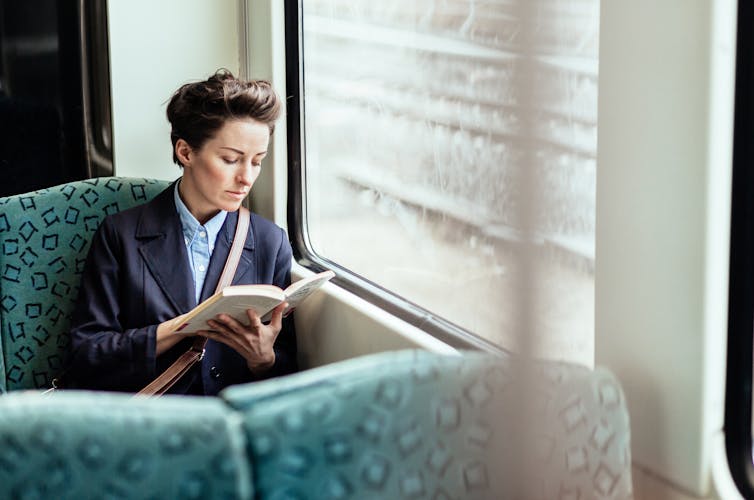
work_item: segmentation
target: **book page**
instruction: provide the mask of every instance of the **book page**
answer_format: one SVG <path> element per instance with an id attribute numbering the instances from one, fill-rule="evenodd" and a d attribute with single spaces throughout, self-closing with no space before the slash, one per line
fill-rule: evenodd
<path id="1" fill-rule="evenodd" d="M 283 313 L 284 318 L 288 314 L 311 294 L 336 275 L 333 271 L 326 271 L 321 273 L 302 279 L 290 285 L 285 291 L 286 296 L 285 301 L 288 302 L 288 306 Z M 269 321 L 271 317 L 271 312 L 261 318 L 263 322 Z"/>
<path id="2" fill-rule="evenodd" d="M 285 290 L 286 296 L 286 300 L 289 305 L 287 311 L 294 308 L 313 292 L 319 288 L 326 282 L 336 275 L 333 271 L 326 271 L 316 275 L 300 280 L 292 284 Z"/>

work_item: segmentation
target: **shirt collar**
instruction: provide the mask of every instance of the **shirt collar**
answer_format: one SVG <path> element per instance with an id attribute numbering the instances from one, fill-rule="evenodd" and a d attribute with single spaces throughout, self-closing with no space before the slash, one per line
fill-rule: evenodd
<path id="1" fill-rule="evenodd" d="M 178 187 L 180 183 L 180 179 L 175 185 L 174 194 L 174 200 L 180 219 L 184 237 L 186 244 L 190 245 L 198 231 L 202 226 L 198 221 L 190 212 L 185 204 L 180 197 Z M 219 232 L 223 225 L 227 215 L 227 211 L 222 210 L 204 224 L 204 228 L 207 232 L 210 248 L 212 248 Z"/>

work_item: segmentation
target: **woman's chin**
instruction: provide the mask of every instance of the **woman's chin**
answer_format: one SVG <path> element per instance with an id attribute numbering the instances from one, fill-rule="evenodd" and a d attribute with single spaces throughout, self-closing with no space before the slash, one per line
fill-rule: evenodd
<path id="1" fill-rule="evenodd" d="M 219 208 L 225 211 L 230 212 L 234 212 L 238 210 L 242 204 L 242 200 L 234 201 L 236 200 L 232 201 L 227 201 L 220 206 Z"/>

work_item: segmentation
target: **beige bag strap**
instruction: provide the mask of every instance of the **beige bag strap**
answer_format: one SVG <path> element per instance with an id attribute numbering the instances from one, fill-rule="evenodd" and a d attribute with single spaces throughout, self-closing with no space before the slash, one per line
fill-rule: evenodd
<path id="1" fill-rule="evenodd" d="M 181 355 L 178 359 L 153 381 L 136 394 L 136 395 L 149 397 L 162 395 L 168 390 L 184 375 L 189 371 L 194 364 L 203 358 L 207 339 L 203 337 L 197 337 L 190 349 Z M 240 206 L 234 238 L 222 273 L 217 285 L 215 293 L 230 285 L 236 272 L 250 223 L 249 209 Z"/>

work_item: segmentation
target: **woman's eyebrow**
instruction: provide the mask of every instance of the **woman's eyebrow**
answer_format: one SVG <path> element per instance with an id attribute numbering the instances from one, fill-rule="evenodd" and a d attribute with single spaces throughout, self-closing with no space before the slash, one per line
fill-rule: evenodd
<path id="1" fill-rule="evenodd" d="M 235 148 L 225 146 L 221 146 L 221 149 L 227 149 L 235 152 L 242 155 L 245 154 L 244 151 L 239 150 Z"/>

